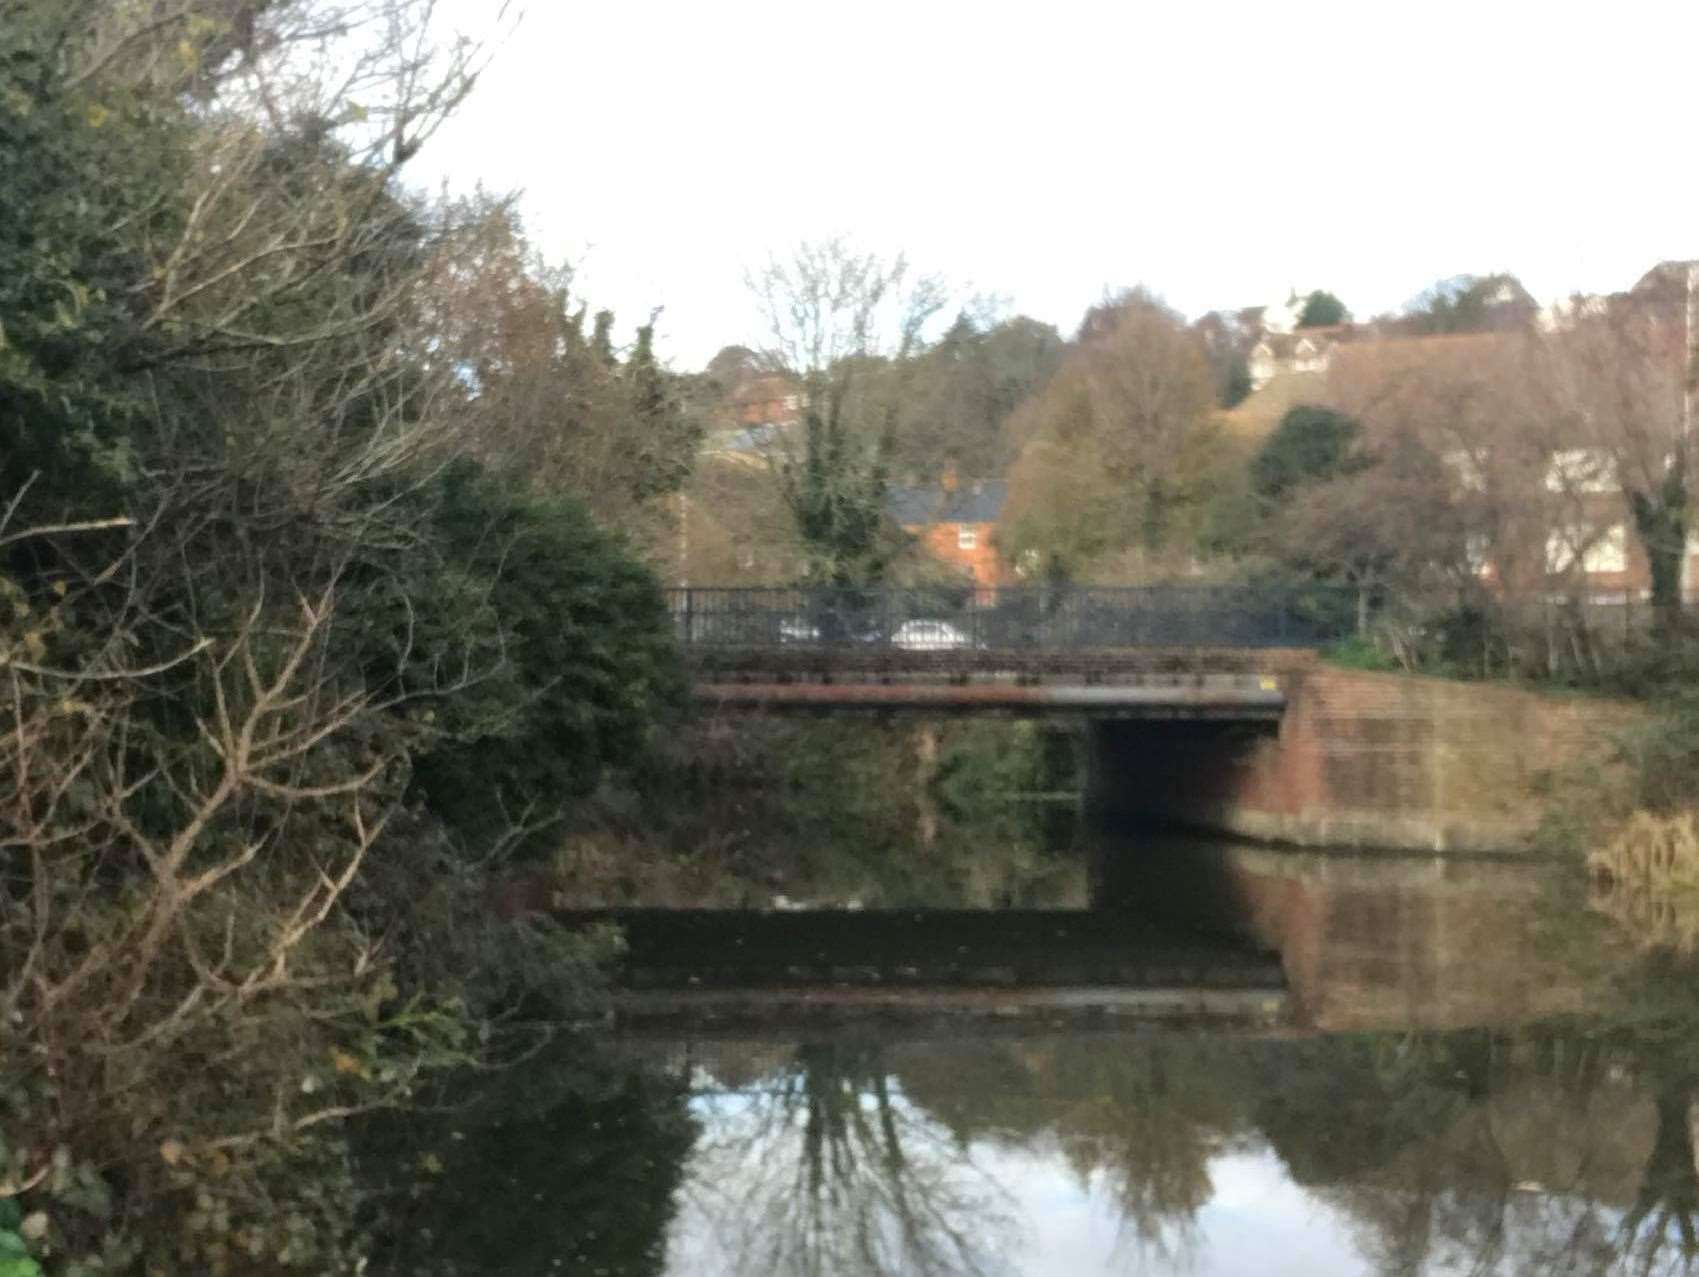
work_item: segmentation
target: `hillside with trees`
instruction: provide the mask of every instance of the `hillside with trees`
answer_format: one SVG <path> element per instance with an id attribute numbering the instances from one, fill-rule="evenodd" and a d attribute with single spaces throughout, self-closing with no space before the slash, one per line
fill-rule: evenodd
<path id="1" fill-rule="evenodd" d="M 1142 291 L 1132 291 L 1092 311 L 1055 377 L 1008 418 L 1006 446 L 1012 455 L 1010 509 L 998 548 L 1031 576 L 1052 579 L 1137 579 L 1189 561 L 1196 551 L 1216 470 L 1215 387 L 1203 344 L 1178 315 Z"/>

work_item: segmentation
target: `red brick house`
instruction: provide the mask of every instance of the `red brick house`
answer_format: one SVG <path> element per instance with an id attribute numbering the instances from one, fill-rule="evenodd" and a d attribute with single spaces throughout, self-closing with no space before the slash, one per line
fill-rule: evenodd
<path id="1" fill-rule="evenodd" d="M 1007 575 L 993 544 L 993 536 L 1007 500 L 1007 482 L 1002 480 L 958 481 L 953 471 L 947 471 L 939 485 L 892 486 L 886 506 L 893 521 L 918 540 L 934 558 L 957 569 L 980 588 L 995 588 L 1005 583 Z"/>

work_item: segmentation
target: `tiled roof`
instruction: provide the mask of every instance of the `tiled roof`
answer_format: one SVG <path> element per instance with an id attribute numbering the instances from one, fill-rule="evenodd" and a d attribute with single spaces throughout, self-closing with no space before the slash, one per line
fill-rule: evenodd
<path id="1" fill-rule="evenodd" d="M 953 491 L 937 486 L 892 486 L 887 497 L 887 511 L 895 522 L 905 528 L 936 523 L 997 523 L 1007 500 L 1007 482 L 1002 480 L 960 481 Z"/>
<path id="2" fill-rule="evenodd" d="M 1361 326 L 1347 323 L 1338 325 L 1309 327 L 1289 332 L 1266 331 L 1260 336 L 1257 344 L 1265 346 L 1275 359 L 1292 359 L 1299 344 L 1307 342 L 1317 353 L 1342 341 L 1353 339 L 1361 335 Z"/>

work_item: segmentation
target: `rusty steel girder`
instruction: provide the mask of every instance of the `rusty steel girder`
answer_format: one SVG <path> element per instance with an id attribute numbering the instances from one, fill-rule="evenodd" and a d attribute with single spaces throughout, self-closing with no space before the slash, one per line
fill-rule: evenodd
<path id="1" fill-rule="evenodd" d="M 784 712 L 850 710 L 944 713 L 1070 714 L 1083 716 L 1237 719 L 1278 719 L 1287 701 L 1277 678 L 1227 676 L 1150 684 L 1028 684 L 1004 681 L 945 683 L 895 682 L 829 682 L 701 683 L 694 688 L 697 702 L 722 710 Z"/>

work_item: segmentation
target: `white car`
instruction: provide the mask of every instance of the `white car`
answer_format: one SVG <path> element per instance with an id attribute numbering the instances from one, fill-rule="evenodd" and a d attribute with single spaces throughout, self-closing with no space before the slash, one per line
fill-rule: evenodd
<path id="1" fill-rule="evenodd" d="M 911 651 L 936 651 L 970 649 L 973 645 L 968 635 L 949 622 L 932 619 L 917 619 L 902 623 L 892 634 L 890 641 L 892 646 Z"/>
<path id="2" fill-rule="evenodd" d="M 814 643 L 819 641 L 820 635 L 818 628 L 805 620 L 795 619 L 786 619 L 779 622 L 778 631 L 781 643 Z"/>

